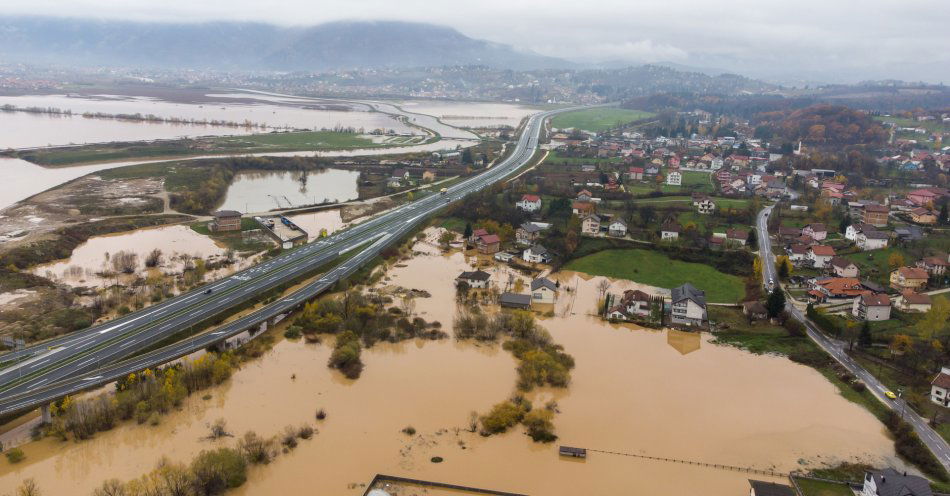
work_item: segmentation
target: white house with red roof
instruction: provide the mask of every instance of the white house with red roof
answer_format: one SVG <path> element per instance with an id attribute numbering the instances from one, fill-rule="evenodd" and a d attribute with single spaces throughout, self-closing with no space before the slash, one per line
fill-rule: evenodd
<path id="1" fill-rule="evenodd" d="M 524 211 L 529 212 L 535 212 L 541 210 L 542 203 L 541 198 L 537 195 L 529 194 L 525 194 L 520 201 L 516 203 L 516 207 Z"/>

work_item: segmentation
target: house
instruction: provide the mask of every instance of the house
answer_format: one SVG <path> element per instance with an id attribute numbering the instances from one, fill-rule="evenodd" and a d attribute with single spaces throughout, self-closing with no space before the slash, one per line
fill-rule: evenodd
<path id="1" fill-rule="evenodd" d="M 456 286 L 464 282 L 470 288 L 474 288 L 483 289 L 487 287 L 491 276 L 488 272 L 479 270 L 470 272 L 466 271 L 461 273 L 456 279 Z"/>
<path id="2" fill-rule="evenodd" d="M 812 262 L 813 267 L 818 268 L 825 268 L 826 266 L 835 255 L 834 247 L 822 245 L 815 245 L 808 248 L 808 253 L 806 258 Z"/>
<path id="3" fill-rule="evenodd" d="M 500 251 L 500 245 L 501 241 L 498 235 L 492 234 L 487 234 L 476 239 L 476 248 L 479 253 L 486 254 L 493 254 Z"/>
<path id="4" fill-rule="evenodd" d="M 889 209 L 887 206 L 872 204 L 864 204 L 862 211 L 862 222 L 877 227 L 885 227 L 888 223 Z"/>
<path id="5" fill-rule="evenodd" d="M 768 195 L 783 195 L 787 193 L 786 184 L 782 181 L 778 180 L 774 180 L 767 183 L 767 191 Z"/>
<path id="6" fill-rule="evenodd" d="M 926 257 L 916 262 L 916 267 L 925 269 L 931 275 L 937 275 L 937 276 L 945 274 L 948 265 L 948 261 L 947 257 L 942 257 L 932 256 L 930 257 Z"/>
<path id="7" fill-rule="evenodd" d="M 644 168 L 640 167 L 630 167 L 628 170 L 628 179 L 633 180 L 643 180 L 644 174 Z"/>
<path id="8" fill-rule="evenodd" d="M 582 234 L 592 235 L 596 235 L 600 233 L 601 220 L 600 217 L 595 214 L 590 214 L 582 217 L 581 224 L 581 230 Z"/>
<path id="9" fill-rule="evenodd" d="M 749 234 L 747 230 L 733 229 L 727 229 L 726 234 L 726 239 L 728 243 L 732 245 L 745 246 L 748 239 Z"/>
<path id="10" fill-rule="evenodd" d="M 780 226 L 778 230 L 778 235 L 782 240 L 787 241 L 800 237 L 802 233 L 801 229 L 790 227 Z"/>
<path id="11" fill-rule="evenodd" d="M 864 294 L 854 299 L 852 307 L 852 315 L 859 319 L 867 321 L 881 321 L 890 319 L 891 302 L 887 295 L 883 294 Z"/>
<path id="12" fill-rule="evenodd" d="M 516 231 L 516 240 L 519 244 L 526 245 L 533 245 L 540 237 L 541 233 L 544 229 L 543 227 L 537 224 L 529 222 L 525 222 Z"/>
<path id="13" fill-rule="evenodd" d="M 856 244 L 861 250 L 866 251 L 885 248 L 887 247 L 888 239 L 888 234 L 878 231 L 862 231 L 856 235 Z"/>
<path id="14" fill-rule="evenodd" d="M 919 206 L 926 206 L 931 205 L 941 196 L 936 191 L 924 188 L 926 189 L 918 189 L 910 192 L 906 195 L 908 200 Z"/>
<path id="15" fill-rule="evenodd" d="M 524 250 L 522 258 L 526 261 L 532 263 L 549 263 L 553 258 L 553 254 L 541 245 L 535 245 Z"/>
<path id="16" fill-rule="evenodd" d="M 806 235 L 812 237 L 816 241 L 821 241 L 826 239 L 828 233 L 827 229 L 824 224 L 818 223 L 806 225 L 802 230 L 802 235 Z"/>
<path id="17" fill-rule="evenodd" d="M 796 496 L 796 492 L 791 486 L 770 482 L 759 481 L 750 479 L 750 496 Z"/>
<path id="18" fill-rule="evenodd" d="M 578 194 L 576 198 L 577 201 L 582 202 L 591 202 L 593 198 L 592 199 L 592 194 L 589 190 L 583 189 Z"/>
<path id="19" fill-rule="evenodd" d="M 876 227 L 866 224 L 858 223 L 856 224 L 849 224 L 845 230 L 844 235 L 847 240 L 856 242 L 859 234 L 863 232 L 870 231 L 876 231 Z"/>
<path id="20" fill-rule="evenodd" d="M 931 401 L 944 407 L 950 407 L 950 368 L 946 367 L 941 367 L 940 373 L 932 380 L 931 397 Z"/>
<path id="21" fill-rule="evenodd" d="M 594 204 L 589 202 L 575 201 L 572 204 L 572 213 L 576 215 L 593 214 L 595 210 Z"/>
<path id="22" fill-rule="evenodd" d="M 696 206 L 698 214 L 712 214 L 715 210 L 716 206 L 714 202 L 707 198 L 693 204 Z"/>
<path id="23" fill-rule="evenodd" d="M 477 240 L 481 237 L 489 234 L 488 231 L 482 228 L 478 228 L 480 229 L 475 229 L 472 233 L 471 237 L 469 238 L 469 242 L 473 244 L 477 242 Z"/>
<path id="24" fill-rule="evenodd" d="M 211 230 L 216 232 L 227 231 L 240 231 L 242 215 L 241 213 L 233 210 L 221 210 L 219 211 L 213 212 L 213 220 L 209 226 Z"/>
<path id="25" fill-rule="evenodd" d="M 661 240 L 673 240 L 677 239 L 682 229 L 680 225 L 676 221 L 672 221 L 664 224 L 661 228 Z"/>
<path id="26" fill-rule="evenodd" d="M 672 171 L 667 174 L 666 180 L 666 184 L 669 185 L 680 186 L 682 183 L 682 174 L 678 171 Z"/>
<path id="27" fill-rule="evenodd" d="M 647 317 L 650 315 L 654 297 L 649 294 L 639 290 L 625 290 L 619 302 L 627 316 L 634 316 Z"/>
<path id="28" fill-rule="evenodd" d="M 742 304 L 743 314 L 753 320 L 761 320 L 767 318 L 767 310 L 764 304 L 759 301 L 747 301 Z"/>
<path id="29" fill-rule="evenodd" d="M 838 277 L 842 277 L 857 278 L 859 275 L 859 268 L 851 261 L 843 257 L 834 256 L 829 262 L 829 266 L 833 273 Z"/>
<path id="30" fill-rule="evenodd" d="M 829 277 L 816 279 L 812 284 L 813 290 L 823 295 L 823 300 L 825 297 L 838 299 L 845 298 L 851 299 L 864 294 L 873 293 L 863 285 L 859 279 L 855 278 L 833 278 Z"/>
<path id="31" fill-rule="evenodd" d="M 907 225 L 894 228 L 894 233 L 900 241 L 915 241 L 923 239 L 924 234 L 921 228 L 915 225 Z"/>
<path id="32" fill-rule="evenodd" d="M 525 309 L 525 310 L 530 309 L 531 303 L 531 295 L 506 292 L 500 295 L 499 302 L 502 307 L 508 308 Z"/>
<path id="33" fill-rule="evenodd" d="M 901 293 L 896 302 L 898 307 L 903 311 L 926 313 L 932 308 L 931 296 L 908 290 Z"/>
<path id="34" fill-rule="evenodd" d="M 928 272 L 924 269 L 913 267 L 901 267 L 891 272 L 889 280 L 891 287 L 899 291 L 910 290 L 916 290 L 925 286 L 929 278 Z"/>
<path id="35" fill-rule="evenodd" d="M 794 264 L 799 264 L 804 261 L 808 259 L 809 247 L 810 246 L 796 243 L 789 246 L 786 250 L 787 255 L 790 261 Z"/>
<path id="36" fill-rule="evenodd" d="M 922 224 L 929 225 L 937 223 L 937 218 L 936 214 L 932 211 L 926 208 L 922 207 L 918 207 L 910 211 L 911 220 L 918 224 Z"/>
<path id="37" fill-rule="evenodd" d="M 889 468 L 881 471 L 872 471 L 866 472 L 860 496 L 933 496 L 933 492 L 927 479 L 916 475 L 909 475 L 905 472 L 901 473 L 893 469 Z"/>
<path id="38" fill-rule="evenodd" d="M 553 282 L 546 278 L 539 278 L 533 280 L 531 283 L 531 295 L 533 303 L 554 303 L 557 293 L 557 285 Z"/>
<path id="39" fill-rule="evenodd" d="M 516 203 L 516 207 L 526 212 L 535 212 L 541 210 L 542 202 L 540 196 L 530 194 L 526 194 L 522 196 L 520 201 Z"/>
<path id="40" fill-rule="evenodd" d="M 608 235 L 615 237 L 625 237 L 627 232 L 627 224 L 623 220 L 619 219 L 615 219 L 608 224 Z"/>
<path id="41" fill-rule="evenodd" d="M 686 283 L 678 287 L 672 289 L 671 293 L 672 297 L 671 302 L 671 322 L 674 324 L 680 324 L 694 326 L 702 326 L 707 319 L 705 292 L 696 288 L 689 283 Z"/>

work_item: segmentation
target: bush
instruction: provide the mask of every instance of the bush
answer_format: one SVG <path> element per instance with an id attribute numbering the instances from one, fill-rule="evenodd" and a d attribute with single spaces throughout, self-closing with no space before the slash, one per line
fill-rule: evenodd
<path id="1" fill-rule="evenodd" d="M 300 326 L 292 325 L 287 328 L 284 333 L 284 337 L 288 339 L 298 339 L 302 336 L 302 332 Z"/>
<path id="2" fill-rule="evenodd" d="M 919 467 L 924 473 L 941 482 L 947 482 L 950 478 L 944 468 L 919 438 L 910 425 L 906 422 L 894 411 L 888 411 L 883 420 L 885 425 L 895 436 L 895 450 L 899 456 Z"/>
<path id="3" fill-rule="evenodd" d="M 327 415 L 326 411 L 322 408 L 320 408 L 316 413 L 316 419 L 319 420 L 323 420 L 325 419 Z"/>
<path id="4" fill-rule="evenodd" d="M 151 426 L 156 426 L 160 424 L 161 420 L 160 414 L 157 412 L 152 412 L 150 416 L 148 418 L 148 424 Z"/>
<path id="5" fill-rule="evenodd" d="M 412 436 L 416 434 L 416 430 L 415 428 L 411 426 L 407 426 L 400 431 L 408 436 Z"/>
<path id="6" fill-rule="evenodd" d="M 554 427 L 552 422 L 553 414 L 550 410 L 542 409 L 536 409 L 527 413 L 522 421 L 523 425 L 527 428 L 528 435 L 536 442 L 552 442 L 558 438 L 554 433 Z"/>
<path id="7" fill-rule="evenodd" d="M 271 442 L 262 438 L 253 431 L 247 431 L 238 444 L 238 448 L 249 463 L 254 464 L 266 464 L 270 462 L 272 458 L 271 450 L 272 452 Z"/>
<path id="8" fill-rule="evenodd" d="M 334 349 L 329 359 L 328 366 L 339 370 L 347 377 L 351 379 L 355 379 L 359 377 L 363 368 L 363 364 L 360 358 L 361 350 L 360 339 L 353 331 L 345 331 L 338 336 Z"/>
<path id="9" fill-rule="evenodd" d="M 25 453 L 19 448 L 14 447 L 6 451 L 5 455 L 10 464 L 15 464 L 20 462 L 25 459 Z"/>
<path id="10" fill-rule="evenodd" d="M 297 447 L 297 431 L 291 427 L 287 427 L 284 431 L 280 438 L 280 443 L 287 449 L 293 449 Z"/>
<path id="11" fill-rule="evenodd" d="M 315 432 L 314 428 L 308 425 L 304 425 L 297 429 L 297 436 L 302 439 L 308 440 L 312 438 Z"/>
<path id="12" fill-rule="evenodd" d="M 524 417 L 527 412 L 523 405 L 510 401 L 506 401 L 501 403 L 496 404 L 489 413 L 481 417 L 482 431 L 483 435 L 487 435 L 506 432 L 504 431 L 520 422 Z"/>
<path id="13" fill-rule="evenodd" d="M 230 448 L 220 448 L 212 451 L 203 451 L 193 460 L 190 468 L 194 481 L 194 485 L 199 494 L 210 495 L 220 494 L 229 489 L 241 486 L 246 480 L 246 474 L 247 468 L 245 459 L 238 450 Z"/>

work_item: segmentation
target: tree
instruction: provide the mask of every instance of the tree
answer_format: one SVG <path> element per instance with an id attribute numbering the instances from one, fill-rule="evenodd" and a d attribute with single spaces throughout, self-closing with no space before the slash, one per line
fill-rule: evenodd
<path id="1" fill-rule="evenodd" d="M 839 232 L 843 234 L 846 232 L 847 228 L 851 225 L 851 221 L 850 216 L 846 215 L 842 218 L 842 219 L 839 224 Z"/>
<path id="2" fill-rule="evenodd" d="M 777 272 L 780 279 L 787 279 L 791 275 L 792 271 L 792 264 L 787 256 L 778 256 L 775 263 Z"/>
<path id="3" fill-rule="evenodd" d="M 888 265 L 892 271 L 905 265 L 905 260 L 902 254 L 896 251 L 891 253 L 888 257 Z"/>
<path id="4" fill-rule="evenodd" d="M 950 217 L 950 213 L 948 213 L 948 206 L 946 202 L 941 205 L 940 212 L 938 222 L 941 224 L 946 224 L 950 219 L 947 218 Z"/>
<path id="5" fill-rule="evenodd" d="M 934 298 L 931 308 L 914 326 L 917 333 L 920 338 L 926 340 L 931 340 L 938 337 L 946 329 L 947 323 L 950 318 L 950 301 L 944 298 Z"/>
<path id="6" fill-rule="evenodd" d="M 762 276 L 762 262 L 760 257 L 756 257 L 753 261 L 753 272 L 754 280 L 757 281 L 761 280 Z"/>
<path id="7" fill-rule="evenodd" d="M 752 228 L 749 232 L 746 241 L 748 246 L 752 247 L 756 246 L 757 242 L 757 234 L 756 229 Z"/>
<path id="8" fill-rule="evenodd" d="M 872 344 L 872 337 L 870 329 L 869 321 L 864 321 L 860 333 L 858 340 L 859 347 L 870 347 Z"/>
<path id="9" fill-rule="evenodd" d="M 892 353 L 898 355 L 902 355 L 911 350 L 913 346 L 913 342 L 909 335 L 902 334 L 896 334 L 892 339 L 890 347 Z"/>
<path id="10" fill-rule="evenodd" d="M 780 313 L 785 310 L 786 298 L 784 293 L 780 288 L 776 287 L 770 294 L 766 302 L 766 308 L 769 318 L 773 318 L 778 317 Z"/>
<path id="11" fill-rule="evenodd" d="M 464 230 L 463 236 L 466 240 L 470 239 L 473 233 L 473 229 L 471 223 L 467 222 L 466 222 Z"/>

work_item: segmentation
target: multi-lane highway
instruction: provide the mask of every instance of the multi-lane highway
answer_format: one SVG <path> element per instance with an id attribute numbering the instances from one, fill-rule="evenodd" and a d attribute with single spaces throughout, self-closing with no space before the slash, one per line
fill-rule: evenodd
<path id="1" fill-rule="evenodd" d="M 805 314 L 801 309 L 790 303 L 785 307 L 790 315 L 804 324 L 808 337 L 812 340 L 852 374 L 864 382 L 870 392 L 887 407 L 901 413 L 905 421 L 912 425 L 917 434 L 946 469 L 950 471 L 950 445 L 921 417 L 902 399 L 893 400 L 887 399 L 883 393 L 889 389 L 849 355 L 844 344 L 825 335 L 817 327 Z M 781 285 L 775 270 L 775 261 L 768 232 L 768 217 L 774 206 L 767 206 L 759 212 L 757 220 L 759 251 L 763 268 L 762 273 L 763 283 L 767 288 L 771 280 L 777 285 Z"/>
<path id="2" fill-rule="evenodd" d="M 263 263 L 138 312 L 43 344 L 0 356 L 6 366 L 0 370 L 0 414 L 7 414 L 41 405 L 64 395 L 103 384 L 128 372 L 166 362 L 244 331 L 290 309 L 324 291 L 338 280 L 351 274 L 390 243 L 399 239 L 446 205 L 509 176 L 530 160 L 537 148 L 539 136 L 546 118 L 570 108 L 535 115 L 530 118 L 512 152 L 507 158 L 488 170 L 453 186 L 444 194 L 432 194 L 394 209 L 351 228 L 315 242 L 297 248 Z M 255 299 L 261 294 L 311 272 L 353 250 L 357 253 L 310 285 L 255 312 L 204 334 L 141 356 L 127 362 L 121 361 L 196 325 Z"/>

